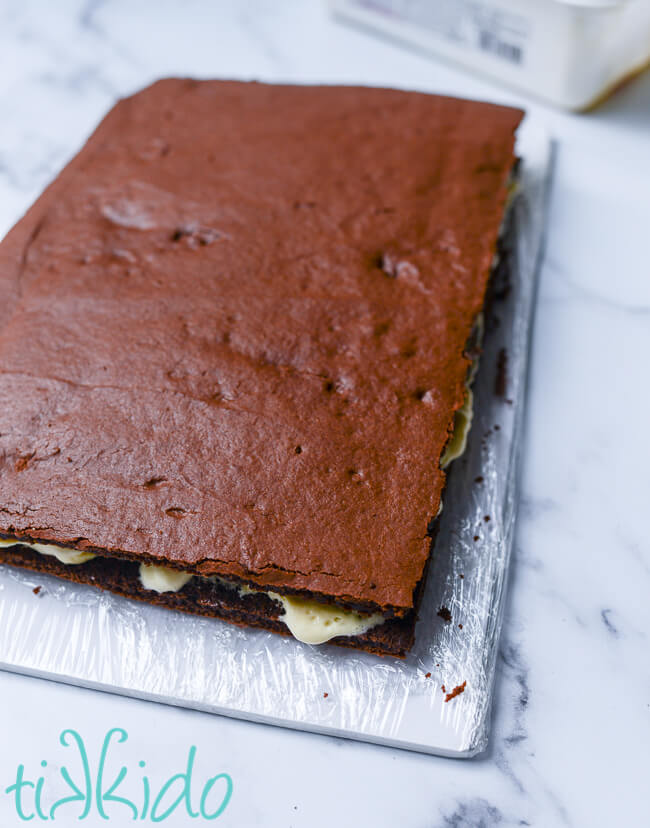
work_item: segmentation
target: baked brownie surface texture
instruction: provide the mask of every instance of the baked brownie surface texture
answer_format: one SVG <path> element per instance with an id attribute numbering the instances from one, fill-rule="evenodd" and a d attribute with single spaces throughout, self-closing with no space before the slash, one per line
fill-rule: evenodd
<path id="1" fill-rule="evenodd" d="M 237 578 L 265 587 L 302 591 L 406 615 L 429 554 L 428 521 L 438 508 L 445 477 L 438 463 L 464 395 L 469 359 L 463 351 L 483 300 L 505 203 L 519 111 L 485 104 L 391 90 L 343 87 L 297 87 L 170 78 L 118 103 L 77 156 L 0 245 L 0 272 L 4 301 L 0 314 L 0 533 Z"/>

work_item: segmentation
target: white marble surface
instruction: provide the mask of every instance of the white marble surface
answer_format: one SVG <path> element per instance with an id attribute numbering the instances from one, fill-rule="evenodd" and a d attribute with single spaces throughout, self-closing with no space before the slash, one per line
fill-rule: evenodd
<path id="1" fill-rule="evenodd" d="M 0 11 L 0 235 L 5 232 L 85 138 L 115 98 L 168 74 L 393 85 L 524 103 L 558 138 L 558 151 L 535 334 L 520 517 L 499 666 L 491 748 L 483 757 L 466 762 L 445 760 L 335 739 L 291 732 L 86 691 L 0 673 L 0 825 L 21 825 L 5 788 L 13 782 L 20 762 L 33 777 L 45 774 L 44 799 L 64 795 L 65 785 L 55 781 L 59 764 L 74 763 L 57 741 L 63 728 L 75 728 L 95 753 L 109 727 L 125 727 L 130 737 L 112 756 L 113 769 L 126 764 L 131 780 L 142 758 L 156 785 L 183 768 L 190 745 L 198 747 L 196 778 L 227 771 L 235 782 L 232 800 L 216 824 L 235 826 L 464 826 L 640 826 L 646 824 L 650 807 L 647 790 L 650 699 L 648 645 L 650 565 L 647 536 L 650 399 L 647 364 L 650 347 L 650 74 L 638 79 L 592 115 L 568 116 L 511 94 L 448 67 L 331 21 L 318 0 L 224 0 L 212 2 L 105 0 L 43 2 L 1 0 Z M 131 812 L 115 805 L 110 823 L 90 815 L 84 824 L 127 824 Z M 168 825 L 201 824 L 201 819 L 169 817 Z"/>

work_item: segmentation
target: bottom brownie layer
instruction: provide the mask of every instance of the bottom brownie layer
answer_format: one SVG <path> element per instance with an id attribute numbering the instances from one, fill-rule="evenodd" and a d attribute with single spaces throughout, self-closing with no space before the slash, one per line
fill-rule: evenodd
<path id="1" fill-rule="evenodd" d="M 50 556 L 43 556 L 25 546 L 17 545 L 0 549 L 0 562 L 62 578 L 66 580 L 98 587 L 123 596 L 148 603 L 202 616 L 218 618 L 242 626 L 257 627 L 290 636 L 289 630 L 280 619 L 282 607 L 263 593 L 239 594 L 238 590 L 207 578 L 194 578 L 177 592 L 158 593 L 144 588 L 139 580 L 139 564 L 115 558 L 98 557 L 79 565 L 67 565 Z M 417 613 L 415 609 L 402 619 L 390 619 L 358 636 L 338 636 L 328 643 L 349 647 L 379 655 L 403 657 L 413 644 Z"/>

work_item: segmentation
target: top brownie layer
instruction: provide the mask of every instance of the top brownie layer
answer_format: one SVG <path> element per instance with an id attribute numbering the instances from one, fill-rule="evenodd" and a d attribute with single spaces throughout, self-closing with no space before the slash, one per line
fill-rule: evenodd
<path id="1" fill-rule="evenodd" d="M 0 532 L 247 580 L 261 586 L 309 592 L 402 615 L 410 606 L 429 553 L 428 522 L 438 508 L 445 477 L 438 464 L 463 398 L 469 361 L 463 350 L 483 300 L 505 202 L 519 110 L 389 89 L 300 87 L 172 79 L 159 82 L 114 107 L 83 149 L 0 245 L 0 279 L 4 300 L 0 313 Z"/>

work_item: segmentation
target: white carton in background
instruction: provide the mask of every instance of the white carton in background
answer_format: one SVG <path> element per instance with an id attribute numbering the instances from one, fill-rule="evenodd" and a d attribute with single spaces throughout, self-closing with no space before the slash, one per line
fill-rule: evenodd
<path id="1" fill-rule="evenodd" d="M 626 78 L 639 71 L 650 62 L 650 0 L 330 0 L 334 13 L 348 20 L 373 27 L 388 35 L 462 64 L 473 70 L 540 97 L 566 109 L 581 110 L 592 106 Z"/>

